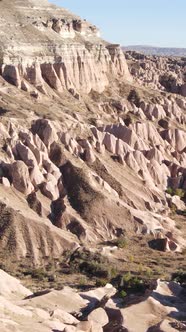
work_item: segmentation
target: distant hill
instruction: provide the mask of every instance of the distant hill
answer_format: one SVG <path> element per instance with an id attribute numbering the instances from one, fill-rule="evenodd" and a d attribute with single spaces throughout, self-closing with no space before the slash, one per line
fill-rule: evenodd
<path id="1" fill-rule="evenodd" d="M 151 55 L 168 56 L 173 56 L 186 57 L 186 48 L 166 48 L 149 46 L 135 45 L 131 46 L 122 47 L 124 51 L 135 51 L 143 53 L 147 55 Z"/>

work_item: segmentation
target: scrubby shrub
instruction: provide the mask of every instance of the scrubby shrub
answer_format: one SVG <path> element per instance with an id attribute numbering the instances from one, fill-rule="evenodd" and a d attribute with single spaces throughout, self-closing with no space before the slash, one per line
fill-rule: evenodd
<path id="1" fill-rule="evenodd" d="M 96 279 L 96 287 L 105 287 L 108 282 L 108 280 L 106 279 L 100 278 L 102 279 Z"/>
<path id="2" fill-rule="evenodd" d="M 71 256 L 70 261 L 70 268 L 72 273 L 73 273 L 77 272 L 82 273 L 90 277 L 93 277 L 101 279 L 106 279 L 108 283 L 109 282 L 111 278 L 115 277 L 117 274 L 117 270 L 111 265 L 109 263 L 107 258 L 103 256 L 98 253 L 93 253 L 86 249 L 77 251 Z"/>
<path id="3" fill-rule="evenodd" d="M 87 278 L 83 276 L 81 276 L 78 281 L 79 286 L 83 287 L 84 286 L 87 284 Z"/>
<path id="4" fill-rule="evenodd" d="M 129 262 L 132 263 L 134 262 L 134 257 L 135 256 L 131 255 L 129 257 Z"/>
<path id="5" fill-rule="evenodd" d="M 173 190 L 173 188 L 169 187 L 168 187 L 166 191 L 166 193 L 172 196 L 174 195 Z"/>
<path id="6" fill-rule="evenodd" d="M 112 240 L 112 244 L 118 247 L 119 248 L 123 248 L 127 247 L 127 239 L 123 236 L 121 236 L 116 239 Z"/>
<path id="7" fill-rule="evenodd" d="M 173 196 L 175 195 L 180 197 L 181 199 L 184 198 L 186 193 L 184 189 L 180 188 L 174 189 L 170 187 L 168 187 L 166 191 L 169 195 Z"/>
<path id="8" fill-rule="evenodd" d="M 180 198 L 184 198 L 185 194 L 185 190 L 177 188 L 178 189 L 176 189 L 174 194 L 180 197 Z"/>
<path id="9" fill-rule="evenodd" d="M 31 275 L 33 279 L 34 278 L 40 280 L 42 280 L 47 277 L 47 275 L 46 271 L 42 268 L 38 268 L 38 269 L 33 270 Z"/>
<path id="10" fill-rule="evenodd" d="M 121 298 L 125 298 L 127 295 L 127 293 L 123 290 L 119 292 L 119 297 Z"/>
<path id="11" fill-rule="evenodd" d="M 186 216 L 186 210 L 181 211 L 183 210 L 178 210 L 176 211 L 178 215 Z"/>
<path id="12" fill-rule="evenodd" d="M 179 230 L 183 229 L 182 228 L 182 227 L 183 226 L 179 225 L 174 226 Z"/>
<path id="13" fill-rule="evenodd" d="M 117 276 L 118 272 L 116 269 L 117 268 L 111 267 L 110 270 L 110 278 L 113 278 Z"/>
<path id="14" fill-rule="evenodd" d="M 151 268 L 147 267 L 145 271 L 145 275 L 149 278 L 151 278 L 153 274 L 153 272 Z"/>
<path id="15" fill-rule="evenodd" d="M 113 284 L 116 286 L 119 291 L 120 292 L 124 290 L 127 294 L 130 293 L 134 293 L 141 292 L 146 289 L 146 283 L 141 279 L 135 276 L 132 276 L 130 272 L 129 272 L 124 275 L 119 275 L 114 281 L 113 279 Z"/>
<path id="16" fill-rule="evenodd" d="M 106 266 L 100 263 L 93 261 L 83 261 L 79 266 L 80 272 L 88 275 L 97 277 L 102 278 L 109 278 L 110 276 L 110 269 Z"/>
<path id="17" fill-rule="evenodd" d="M 41 268 L 32 269 L 28 270 L 26 270 L 22 273 L 26 276 L 29 275 L 32 277 L 30 278 L 37 279 L 40 281 L 44 280 L 44 279 L 49 277 L 49 276 L 46 270 L 45 269 L 41 267 Z"/>

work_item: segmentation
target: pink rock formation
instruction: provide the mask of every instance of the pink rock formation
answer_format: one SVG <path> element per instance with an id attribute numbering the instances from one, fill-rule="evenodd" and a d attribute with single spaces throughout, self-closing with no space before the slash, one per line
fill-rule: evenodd
<path id="1" fill-rule="evenodd" d="M 38 120 L 33 124 L 32 129 L 33 134 L 37 134 L 43 142 L 48 149 L 50 149 L 50 145 L 54 142 L 58 140 L 57 132 L 56 131 L 54 127 L 50 121 L 42 119 L 41 119 L 39 120 Z"/>
<path id="2" fill-rule="evenodd" d="M 186 134 L 185 132 L 181 130 L 176 128 L 177 129 L 172 129 L 166 130 L 161 133 L 161 136 L 166 140 L 173 146 L 176 151 L 180 152 L 184 150 L 186 146 Z"/>
<path id="3" fill-rule="evenodd" d="M 28 169 L 26 165 L 23 161 L 19 160 L 20 161 L 16 161 L 10 165 L 7 166 L 10 176 L 11 177 L 13 186 L 19 191 L 25 194 L 25 195 L 29 195 L 34 189 L 34 188 L 30 180 L 29 173 Z"/>

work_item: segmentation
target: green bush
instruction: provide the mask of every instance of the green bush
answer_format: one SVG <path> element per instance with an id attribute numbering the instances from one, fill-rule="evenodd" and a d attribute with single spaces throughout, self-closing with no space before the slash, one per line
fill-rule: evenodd
<path id="1" fill-rule="evenodd" d="M 78 281 L 79 286 L 83 287 L 84 286 L 87 284 L 87 278 L 83 276 L 81 276 Z"/>
<path id="2" fill-rule="evenodd" d="M 166 192 L 172 196 L 173 196 L 175 195 L 180 197 L 181 199 L 185 197 L 186 192 L 185 190 L 180 188 L 174 189 L 170 187 L 168 187 L 166 191 Z"/>
<path id="3" fill-rule="evenodd" d="M 70 264 L 70 269 L 72 273 L 76 273 L 77 272 L 82 273 L 90 277 L 94 277 L 102 279 L 107 279 L 108 281 L 112 278 L 114 278 L 117 274 L 117 270 L 111 265 L 109 263 L 107 258 L 103 256 L 98 253 L 93 253 L 88 250 L 84 249 L 82 250 L 76 251 L 76 252 L 72 254 L 69 262 Z"/>
<path id="4" fill-rule="evenodd" d="M 31 276 L 31 278 L 35 279 L 39 279 L 37 280 L 41 281 L 49 277 L 49 275 L 45 269 L 41 267 L 42 268 L 30 269 L 23 271 L 23 274 L 26 276 Z"/>
<path id="5" fill-rule="evenodd" d="M 112 267 L 108 270 L 110 271 L 109 275 L 110 273 L 110 278 L 113 278 L 117 276 L 118 272 L 116 268 Z"/>
<path id="6" fill-rule="evenodd" d="M 128 294 L 128 290 L 129 291 L 133 293 L 139 292 L 143 290 L 144 288 L 144 282 L 140 279 L 131 275 L 131 273 L 129 272 L 122 277 L 120 285 L 120 288 L 124 289 Z"/>
<path id="7" fill-rule="evenodd" d="M 81 272 L 87 274 L 91 276 L 93 276 L 101 278 L 109 278 L 110 276 L 110 268 L 109 270 L 108 266 L 104 266 L 103 264 L 93 261 L 87 262 L 89 261 L 84 261 L 79 265 L 80 271 Z"/>
<path id="8" fill-rule="evenodd" d="M 40 268 L 32 270 L 31 274 L 32 278 L 40 280 L 43 280 L 48 277 L 48 275 L 46 271 L 42 268 Z"/>
<path id="9" fill-rule="evenodd" d="M 173 193 L 173 189 L 170 187 L 168 187 L 166 191 L 166 193 L 167 193 L 172 196 L 175 195 Z"/>
<path id="10" fill-rule="evenodd" d="M 125 298 L 127 295 L 127 293 L 123 290 L 119 292 L 119 297 L 121 298 Z"/>
<path id="11" fill-rule="evenodd" d="M 149 278 L 151 278 L 153 274 L 153 272 L 151 268 L 147 267 L 145 271 L 145 275 Z"/>
<path id="12" fill-rule="evenodd" d="M 127 247 L 128 243 L 127 244 L 127 240 L 124 236 L 120 236 L 119 238 L 112 240 L 112 244 L 116 246 L 121 249 Z"/>
<path id="13" fill-rule="evenodd" d="M 181 189 L 176 189 L 175 191 L 175 195 L 179 196 L 180 198 L 184 198 L 185 194 L 185 190 Z"/>
<path id="14" fill-rule="evenodd" d="M 100 278 L 102 279 L 96 279 L 96 287 L 105 287 L 108 282 L 108 280 L 106 279 Z"/>

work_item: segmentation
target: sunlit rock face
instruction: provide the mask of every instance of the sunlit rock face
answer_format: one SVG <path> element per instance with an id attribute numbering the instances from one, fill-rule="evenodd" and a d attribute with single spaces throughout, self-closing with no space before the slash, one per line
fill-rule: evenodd
<path id="1" fill-rule="evenodd" d="M 21 89 L 25 90 L 29 89 L 28 85 L 32 84 L 41 92 L 46 94 L 47 85 L 59 92 L 66 90 L 73 89 L 84 93 L 88 93 L 92 90 L 101 92 L 109 85 L 109 76 L 131 81 L 131 77 L 123 53 L 118 45 L 110 45 L 100 39 L 100 32 L 96 27 L 63 9 L 58 8 L 44 0 L 39 2 L 31 0 L 25 3 L 25 1 L 13 0 L 15 1 L 3 1 L 0 5 L 3 9 L 5 16 L 0 17 L 1 35 L 1 40 L 0 44 L 1 50 L 1 74 L 7 81 Z"/>

